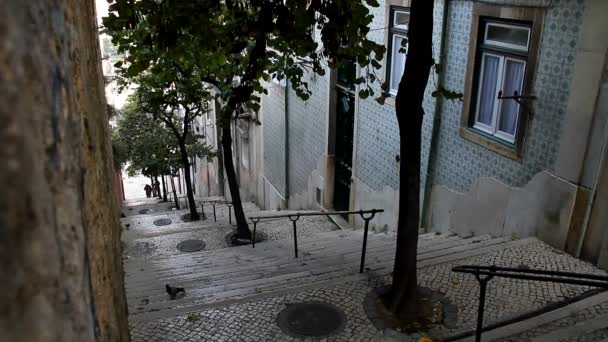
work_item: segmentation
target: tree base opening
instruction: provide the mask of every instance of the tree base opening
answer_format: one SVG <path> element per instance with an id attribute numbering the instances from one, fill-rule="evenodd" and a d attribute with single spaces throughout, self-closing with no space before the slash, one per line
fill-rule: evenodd
<path id="1" fill-rule="evenodd" d="M 252 240 L 238 236 L 237 232 L 232 232 L 225 236 L 225 238 L 228 246 L 234 247 L 246 245 L 250 245 Z M 256 232 L 256 243 L 266 240 L 267 238 L 266 234 L 260 231 Z M 251 233 L 251 236 L 253 236 L 253 233 Z"/>
<path id="2" fill-rule="evenodd" d="M 456 326 L 458 308 L 450 302 L 448 298 L 442 293 L 423 287 L 418 287 L 416 298 L 416 312 L 411 313 L 410 318 L 404 320 L 398 317 L 386 308 L 381 297 L 388 293 L 390 286 L 384 286 L 374 289 L 365 297 L 364 308 L 368 317 L 374 326 L 379 330 L 390 329 L 401 331 L 407 334 L 411 334 L 418 333 L 430 330 L 435 327 L 442 326 L 450 328 Z"/>

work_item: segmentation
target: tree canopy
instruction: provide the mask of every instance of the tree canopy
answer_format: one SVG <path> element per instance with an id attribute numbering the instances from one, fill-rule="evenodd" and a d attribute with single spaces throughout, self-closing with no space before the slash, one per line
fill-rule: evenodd
<path id="1" fill-rule="evenodd" d="M 118 125 L 113 135 L 113 141 L 116 147 L 123 151 L 124 158 L 128 163 L 127 172 L 131 175 L 141 173 L 146 176 L 156 176 L 166 174 L 174 174 L 176 169 L 183 167 L 179 153 L 179 148 L 173 133 L 160 121 L 155 119 L 153 115 L 143 110 L 139 104 L 138 90 L 135 94 L 131 95 L 123 108 L 121 116 L 117 120 Z M 201 142 L 193 135 L 188 135 L 186 146 L 190 156 L 197 156 L 203 158 L 210 158 L 214 155 L 212 150 L 205 144 Z"/>
<path id="2" fill-rule="evenodd" d="M 117 62 L 118 73 L 129 80 L 147 70 L 170 65 L 185 77 L 195 77 L 215 88 L 214 96 L 224 104 L 223 115 L 218 116 L 224 128 L 243 106 L 255 110 L 259 108 L 260 97 L 256 94 L 265 93 L 263 82 L 275 78 L 279 80 L 287 79 L 298 96 L 306 100 L 311 94 L 304 76 L 305 71 L 311 71 L 323 76 L 326 64 L 332 66 L 345 63 L 356 63 L 369 71 L 356 81 L 362 86 L 360 94 L 365 97 L 374 94 L 371 84 L 379 81 L 373 71 L 380 68 L 385 48 L 367 38 L 372 17 L 367 6 L 378 7 L 376 0 L 354 1 L 330 1 L 314 0 L 306 2 L 297 0 L 275 1 L 265 0 L 233 1 L 201 0 L 197 1 L 113 0 L 109 8 L 109 16 L 103 19 L 103 26 L 120 53 L 126 53 L 125 62 Z M 315 32 L 319 33 L 321 45 L 315 38 Z"/>

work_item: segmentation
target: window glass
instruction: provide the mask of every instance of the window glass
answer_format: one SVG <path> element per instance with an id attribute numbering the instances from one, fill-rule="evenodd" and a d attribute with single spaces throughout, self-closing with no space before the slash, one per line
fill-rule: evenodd
<path id="1" fill-rule="evenodd" d="M 497 87 L 499 75 L 500 58 L 492 55 L 484 54 L 482 64 L 482 72 L 480 86 L 478 112 L 477 121 L 488 126 L 492 126 L 493 122 L 493 117 L 495 102 L 497 98 Z"/>
<path id="2" fill-rule="evenodd" d="M 502 92 L 503 90 L 503 96 L 513 96 L 516 91 L 521 95 L 525 68 L 525 63 L 519 60 L 507 59 L 505 66 L 504 78 Z M 513 100 L 502 100 L 501 107 L 500 118 L 498 128 L 501 131 L 509 135 L 514 136 L 515 134 L 519 109 L 519 104 Z"/>
<path id="3" fill-rule="evenodd" d="M 394 12 L 393 23 L 393 27 L 398 29 L 407 30 L 409 24 L 410 16 L 409 12 L 403 11 L 396 11 Z"/>
<path id="4" fill-rule="evenodd" d="M 488 23 L 486 29 L 486 43 L 518 49 L 524 50 L 528 50 L 529 35 L 530 31 L 529 28 L 509 25 L 505 25 L 493 23 Z"/>
<path id="5" fill-rule="evenodd" d="M 405 62 L 406 56 L 406 52 L 399 52 L 402 47 L 402 42 L 404 41 L 405 37 L 401 35 L 394 35 L 393 37 L 391 57 L 390 88 L 390 94 L 396 95 L 400 81 L 404 71 Z"/>

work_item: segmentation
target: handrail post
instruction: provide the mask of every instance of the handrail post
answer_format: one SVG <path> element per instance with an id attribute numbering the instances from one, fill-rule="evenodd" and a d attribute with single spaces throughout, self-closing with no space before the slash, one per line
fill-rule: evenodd
<path id="1" fill-rule="evenodd" d="M 253 231 L 252 248 L 255 248 L 256 236 L 256 230 L 257 224 L 260 220 L 260 218 L 258 217 L 256 218 L 251 218 L 252 221 L 254 225 Z"/>
<path id="2" fill-rule="evenodd" d="M 298 253 L 297 234 L 297 227 L 296 223 L 299 218 L 300 218 L 299 213 L 298 215 L 288 216 L 288 218 L 292 221 L 293 225 L 294 246 L 295 252 L 295 258 L 298 258 Z M 295 217 L 295 219 L 294 219 L 291 217 Z"/>
<path id="3" fill-rule="evenodd" d="M 481 342 L 481 337 L 483 325 L 483 320 L 485 308 L 485 304 L 486 290 L 488 281 L 492 279 L 493 276 L 482 277 L 478 274 L 475 274 L 480 286 L 480 291 L 479 302 L 478 313 L 476 333 L 475 342 Z"/>
<path id="4" fill-rule="evenodd" d="M 206 214 L 205 216 L 204 205 L 205 204 L 201 203 L 201 207 L 202 219 L 205 220 L 207 219 Z"/>
<path id="5" fill-rule="evenodd" d="M 227 207 L 228 207 L 229 215 L 229 224 L 231 224 L 231 211 L 232 203 L 226 203 Z"/>
<path id="6" fill-rule="evenodd" d="M 369 221 L 375 216 L 375 212 L 373 211 L 371 212 L 369 217 L 366 217 L 364 212 L 360 211 L 359 213 L 361 217 L 365 222 L 364 231 L 363 243 L 362 248 L 360 266 L 360 273 L 363 273 L 365 263 L 366 251 L 367 242 L 369 225 Z"/>
<path id="7" fill-rule="evenodd" d="M 216 213 L 216 203 L 214 202 L 212 202 L 213 210 L 214 221 L 217 222 Z"/>

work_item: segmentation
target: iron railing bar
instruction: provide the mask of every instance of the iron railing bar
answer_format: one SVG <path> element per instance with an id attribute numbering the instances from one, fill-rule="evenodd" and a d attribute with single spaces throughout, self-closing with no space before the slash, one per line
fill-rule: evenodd
<path id="1" fill-rule="evenodd" d="M 385 212 L 383 209 L 372 209 L 370 210 L 346 211 L 339 211 L 329 212 L 325 211 L 311 212 L 296 212 L 288 214 L 249 217 L 254 226 L 253 235 L 252 247 L 255 248 L 255 242 L 257 225 L 262 219 L 276 220 L 282 218 L 287 218 L 292 221 L 293 225 L 294 248 L 295 252 L 295 258 L 298 258 L 297 228 L 296 223 L 301 216 L 326 216 L 350 214 L 356 215 L 360 215 L 365 222 L 360 265 L 360 274 L 364 271 L 369 225 L 370 220 L 374 218 L 377 213 Z"/>
<path id="2" fill-rule="evenodd" d="M 478 312 L 477 327 L 475 333 L 475 342 L 481 342 L 481 337 L 483 330 L 483 319 L 485 306 L 486 288 L 487 283 L 494 277 L 558 283 L 603 288 L 608 289 L 608 277 L 596 275 L 567 272 L 544 270 L 537 270 L 491 266 L 463 265 L 452 267 L 452 272 L 466 273 L 474 275 L 479 283 L 480 287 L 480 294 Z M 480 276 L 486 276 L 484 279 Z"/>
<path id="3" fill-rule="evenodd" d="M 505 278 L 538 281 L 550 282 L 584 286 L 588 286 L 604 288 L 608 288 L 608 282 L 595 281 L 585 280 L 580 280 L 568 278 L 564 278 L 556 277 L 552 278 L 549 276 L 542 276 L 524 275 L 512 273 L 497 273 L 489 272 L 479 271 L 475 273 L 469 272 L 465 272 L 477 275 L 484 275 Z"/>
<path id="4" fill-rule="evenodd" d="M 537 274 L 551 276 L 556 276 L 568 278 L 590 279 L 608 282 L 608 276 L 570 272 L 532 269 L 513 268 L 489 266 L 473 266 L 465 265 L 453 267 L 452 271 L 476 274 L 476 273 L 483 274 L 490 274 L 480 272 L 490 272 L 497 275 L 513 273 L 518 274 Z"/>
<path id="5" fill-rule="evenodd" d="M 281 218 L 287 218 L 291 216 L 330 216 L 348 214 L 357 214 L 380 213 L 385 211 L 382 209 L 373 209 L 369 210 L 349 211 L 335 211 L 329 212 L 325 211 L 313 212 L 296 212 L 289 214 L 273 215 L 263 216 L 249 217 L 249 219 L 258 219 Z"/>

